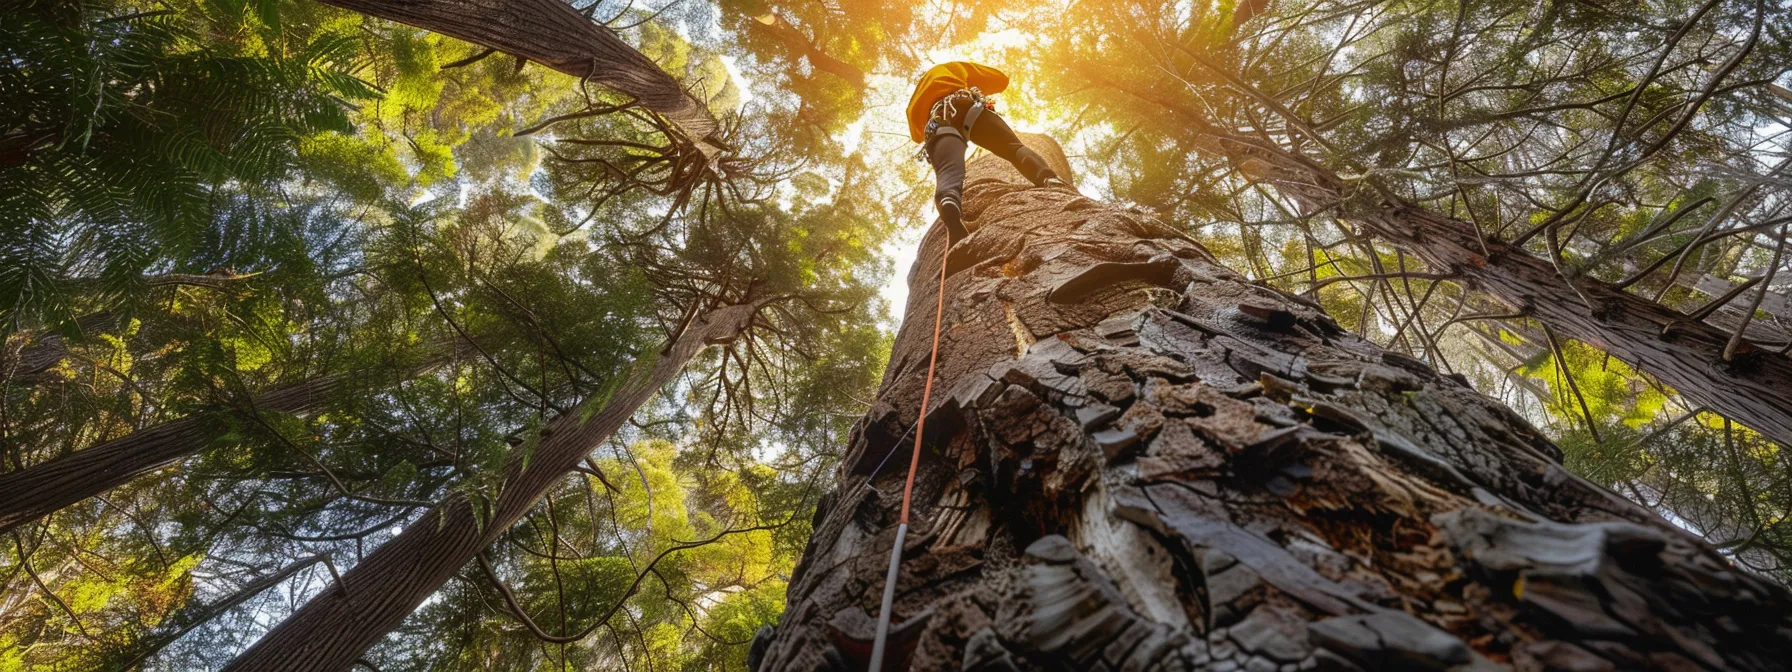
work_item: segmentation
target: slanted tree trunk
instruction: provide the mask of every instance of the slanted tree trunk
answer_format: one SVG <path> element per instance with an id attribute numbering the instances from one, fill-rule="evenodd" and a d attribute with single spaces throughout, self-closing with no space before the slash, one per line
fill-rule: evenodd
<path id="1" fill-rule="evenodd" d="M 507 462 L 500 492 L 490 502 L 476 503 L 457 495 L 439 505 L 341 576 L 340 589 L 327 590 L 313 598 L 230 663 L 225 669 L 261 672 L 275 670 L 334 672 L 349 669 L 371 645 L 383 638 L 458 571 L 534 508 L 538 500 L 619 428 L 651 396 L 674 379 L 687 363 L 708 344 L 732 341 L 749 325 L 760 305 L 746 304 L 714 309 L 686 328 L 658 359 L 626 380 L 595 413 L 571 412 L 547 425 L 539 444 L 526 457 L 520 452 Z"/>
<path id="2" fill-rule="evenodd" d="M 1792 595 L 1731 566 L 1706 545 L 1646 510 L 1563 470 L 1557 449 L 1507 408 L 1421 363 L 1352 336 L 1312 303 L 1245 281 L 1171 225 L 1061 191 L 1031 189 L 1007 166 L 985 160 L 972 166 L 965 211 L 974 229 L 949 262 L 938 374 L 915 491 L 916 513 L 898 580 L 892 641 L 897 657 L 885 670 L 1216 670 L 1781 669 L 1792 654 Z M 814 536 L 792 578 L 782 623 L 758 637 L 748 661 L 757 671 L 863 670 L 902 490 L 906 431 L 920 414 L 942 234 L 926 237 L 910 281 L 910 304 L 876 403 L 851 436 L 836 495 L 817 513 Z M 1068 176 L 1054 144 L 1030 138 Z M 899 458 L 866 479 L 892 451 Z"/>
<path id="3" fill-rule="evenodd" d="M 196 628 L 290 578 L 300 572 L 328 559 L 327 555 L 319 554 L 292 564 L 268 576 L 249 582 L 231 594 L 202 603 L 197 600 L 169 616 L 139 638 L 103 661 L 99 668 L 111 672 L 125 672 L 138 669 L 141 664 Z"/>
<path id="4" fill-rule="evenodd" d="M 69 344 L 62 333 L 50 331 L 32 335 L 15 354 L 11 352 L 0 353 L 0 378 L 9 384 L 37 385 L 50 378 L 47 373 L 67 358 L 69 354 Z M 117 324 L 119 316 L 108 311 L 91 314 L 78 318 L 73 326 L 77 332 L 87 334 L 111 328 Z"/>
<path id="5" fill-rule="evenodd" d="M 765 32 L 783 42 L 793 57 L 806 57 L 812 66 L 817 70 L 831 74 L 844 80 L 858 89 L 865 90 L 866 78 L 863 71 L 830 55 L 806 35 L 775 12 L 769 12 L 753 19 L 752 27 Z"/>
<path id="6" fill-rule="evenodd" d="M 1367 185 L 1351 184 L 1318 163 L 1256 138 L 1213 132 L 1213 146 L 1252 176 L 1269 183 L 1310 211 L 1338 206 L 1340 217 L 1360 223 L 1371 234 L 1422 259 L 1432 271 L 1452 273 L 1472 287 L 1545 324 L 1561 335 L 1587 342 L 1670 385 L 1695 406 L 1702 406 L 1747 426 L 1783 445 L 1792 445 L 1792 358 L 1781 352 L 1747 347 L 1727 361 L 1723 354 L 1731 335 L 1721 328 L 1590 277 L 1565 278 L 1550 262 L 1519 247 L 1481 238 L 1474 223 L 1437 214 Z"/>
<path id="7" fill-rule="evenodd" d="M 54 377 L 45 375 L 69 356 L 69 345 L 62 333 L 51 331 L 32 335 L 16 354 L 9 352 L 0 352 L 0 381 L 10 384 L 37 385 Z M 152 288 L 181 286 L 220 290 L 229 289 L 235 283 L 259 274 L 239 274 L 221 271 L 209 274 L 188 274 L 172 273 L 146 277 L 143 283 Z M 121 315 L 110 311 L 101 311 L 77 318 L 72 326 L 76 333 L 90 334 L 118 327 Z M 87 285 L 100 287 L 104 284 L 97 278 L 73 278 L 69 281 L 78 288 Z"/>
<path id="8" fill-rule="evenodd" d="M 1566 279 L 1550 262 L 1516 246 L 1482 238 L 1473 223 L 1436 214 L 1375 187 L 1373 181 L 1347 182 L 1331 169 L 1264 139 L 1233 133 L 1213 126 L 1197 111 L 1147 91 L 1114 84 L 1117 89 L 1160 108 L 1202 148 L 1228 160 L 1248 176 L 1273 186 L 1310 213 L 1335 207 L 1339 218 L 1359 223 L 1367 232 L 1423 260 L 1433 272 L 1454 274 L 1466 284 L 1549 326 L 1560 335 L 1587 342 L 1675 388 L 1684 398 L 1749 427 L 1783 445 L 1792 445 L 1792 356 L 1746 345 L 1732 359 L 1723 357 L 1730 332 L 1588 276 Z"/>
<path id="9" fill-rule="evenodd" d="M 215 441 L 220 429 L 214 414 L 202 413 L 159 424 L 16 471 L 0 475 L 0 533 L 4 533 L 195 454 Z M 353 379 L 344 373 L 315 379 L 256 395 L 252 403 L 255 410 L 302 414 L 318 407 Z"/>
<path id="10" fill-rule="evenodd" d="M 1684 275 L 1676 278 L 1676 284 L 1714 298 L 1731 293 L 1737 285 L 1731 281 L 1708 274 L 1702 274 L 1696 278 Z M 1763 297 L 1758 309 L 1777 317 L 1792 319 L 1792 299 L 1782 293 L 1769 291 Z M 1732 308 L 1733 304 L 1725 307 Z"/>
<path id="11" fill-rule="evenodd" d="M 600 25 L 561 0 L 320 0 L 326 4 L 428 30 L 527 59 L 572 76 L 587 79 L 633 97 L 646 107 L 678 125 L 704 155 L 713 158 L 721 152 L 718 123 L 704 104 L 690 95 L 677 81 L 606 26 Z"/>

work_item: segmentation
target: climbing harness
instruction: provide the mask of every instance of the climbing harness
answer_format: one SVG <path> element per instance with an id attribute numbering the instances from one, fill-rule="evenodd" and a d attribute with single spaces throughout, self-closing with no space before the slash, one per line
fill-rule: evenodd
<path id="1" fill-rule="evenodd" d="M 956 135 L 968 143 L 971 130 L 984 112 L 995 112 L 996 104 L 994 96 L 985 96 L 977 86 L 950 93 L 934 103 L 929 112 L 929 118 L 923 136 L 929 141 L 937 133 Z M 914 155 L 915 159 L 924 163 L 927 159 L 927 147 L 930 142 L 924 142 Z M 953 123 L 962 115 L 962 130 Z"/>
<path id="2" fill-rule="evenodd" d="M 964 120 L 963 132 L 968 135 L 982 113 L 986 111 L 994 112 L 996 104 L 993 96 L 985 96 L 976 86 L 965 89 L 961 89 L 944 97 L 932 106 L 929 116 L 929 130 L 945 124 L 949 128 L 953 121 L 959 118 L 961 107 L 967 108 L 962 112 Z"/>
<path id="3" fill-rule="evenodd" d="M 949 242 L 943 247 L 931 351 L 920 410 L 916 421 L 914 446 L 904 487 L 899 524 L 890 557 L 870 661 L 869 672 L 881 672 L 883 664 L 901 555 L 908 527 L 913 486 L 918 468 L 924 434 L 924 424 L 934 379 L 943 311 L 944 286 L 947 278 L 946 272 L 951 246 Z"/>

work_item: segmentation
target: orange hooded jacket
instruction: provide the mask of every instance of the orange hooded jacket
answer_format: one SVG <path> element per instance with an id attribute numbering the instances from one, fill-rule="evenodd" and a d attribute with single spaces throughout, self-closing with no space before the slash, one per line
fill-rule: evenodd
<path id="1" fill-rule="evenodd" d="M 948 62 L 931 67 L 922 77 L 911 97 L 907 110 L 907 114 L 912 140 L 918 143 L 923 142 L 925 130 L 933 104 L 950 94 L 962 89 L 977 87 L 984 95 L 992 95 L 1003 91 L 1009 83 L 1008 75 L 994 68 L 970 62 Z"/>

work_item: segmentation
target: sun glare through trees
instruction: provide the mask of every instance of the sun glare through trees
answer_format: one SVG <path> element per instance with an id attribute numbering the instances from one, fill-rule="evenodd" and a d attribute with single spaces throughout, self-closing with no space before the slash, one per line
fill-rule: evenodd
<path id="1" fill-rule="evenodd" d="M 0 670 L 958 670 L 1780 670 L 1792 656 L 1792 4 L 1781 0 L 1089 0 L 954 2 L 726 0 L 0 0 Z"/>

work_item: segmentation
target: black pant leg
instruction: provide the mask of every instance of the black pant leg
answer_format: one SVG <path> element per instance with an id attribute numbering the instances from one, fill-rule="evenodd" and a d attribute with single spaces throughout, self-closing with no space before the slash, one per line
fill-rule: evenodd
<path id="1" fill-rule="evenodd" d="M 997 113 L 987 111 L 982 113 L 969 134 L 971 142 L 1010 162 L 1030 181 L 1036 186 L 1042 186 L 1045 179 L 1057 177 L 1042 156 L 1024 145 L 1015 133 Z"/>
<path id="2" fill-rule="evenodd" d="M 954 242 L 964 237 L 966 233 L 962 221 L 962 194 L 965 175 L 965 154 L 967 146 L 963 138 L 949 131 L 936 133 L 927 140 L 927 155 L 936 175 L 936 187 L 934 199 L 937 209 Z"/>
<path id="3" fill-rule="evenodd" d="M 940 132 L 928 138 L 927 155 L 936 175 L 935 204 L 946 200 L 961 204 L 963 184 L 965 173 L 965 157 L 966 143 L 962 138 L 952 132 Z"/>

